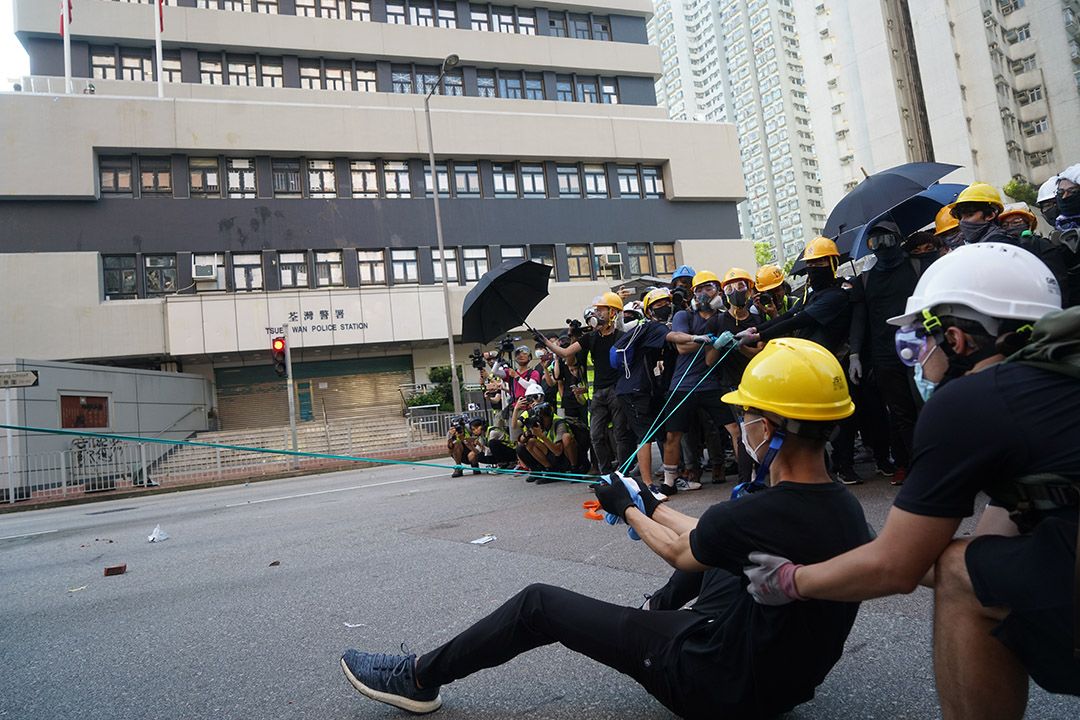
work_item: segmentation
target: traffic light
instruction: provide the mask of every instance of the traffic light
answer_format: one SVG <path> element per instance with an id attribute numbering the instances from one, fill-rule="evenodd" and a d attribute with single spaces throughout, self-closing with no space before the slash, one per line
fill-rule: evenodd
<path id="1" fill-rule="evenodd" d="M 286 352 L 286 342 L 285 338 L 279 336 L 272 339 L 271 351 L 275 372 L 281 377 L 287 377 Z"/>

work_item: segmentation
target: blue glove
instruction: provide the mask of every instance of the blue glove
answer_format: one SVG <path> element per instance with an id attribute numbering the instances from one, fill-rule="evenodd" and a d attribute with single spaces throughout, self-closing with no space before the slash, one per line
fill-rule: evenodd
<path id="1" fill-rule="evenodd" d="M 738 342 L 733 334 L 729 331 L 724 331 L 713 341 L 712 345 L 714 349 L 722 352 L 739 344 Z"/>
<path id="2" fill-rule="evenodd" d="M 624 504 L 626 496 L 633 501 L 633 505 L 645 515 L 645 507 L 636 481 L 615 472 L 601 478 L 601 482 L 612 486 L 610 489 L 594 486 L 594 491 L 603 506 L 605 500 L 613 496 L 622 499 L 615 504 L 622 509 L 622 515 L 609 512 L 605 507 L 605 521 L 610 525 L 625 524 L 623 516 L 630 505 Z M 627 533 L 631 540 L 638 541 L 642 539 L 631 526 Z M 615 484 L 615 480 L 620 480 L 625 490 L 625 495 Z"/>

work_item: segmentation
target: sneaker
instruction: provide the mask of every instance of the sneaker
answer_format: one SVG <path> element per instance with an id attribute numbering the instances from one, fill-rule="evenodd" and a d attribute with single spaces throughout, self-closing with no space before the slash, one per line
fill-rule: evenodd
<path id="1" fill-rule="evenodd" d="M 659 492 L 668 497 L 672 496 L 678 493 L 678 485 L 668 485 L 665 483 L 659 483 L 658 488 Z"/>
<path id="2" fill-rule="evenodd" d="M 535 478 L 535 484 L 539 485 L 547 484 L 558 481 L 558 478 L 554 478 L 547 475 L 540 475 Z"/>
<path id="3" fill-rule="evenodd" d="M 861 447 L 856 449 L 853 458 L 855 463 L 864 463 L 873 460 L 873 452 L 868 448 L 859 446 Z"/>
<path id="4" fill-rule="evenodd" d="M 702 487 L 702 483 L 677 477 L 675 485 L 679 491 L 691 491 L 700 490 Z"/>
<path id="5" fill-rule="evenodd" d="M 906 478 L 906 468 L 901 467 L 897 467 L 894 475 L 890 483 L 891 485 L 895 486 L 899 486 L 903 485 Z"/>
<path id="6" fill-rule="evenodd" d="M 658 502 L 666 502 L 670 497 L 666 494 L 665 494 L 662 488 L 662 484 L 653 483 L 647 486 L 649 490 Z"/>
<path id="7" fill-rule="evenodd" d="M 845 485 L 859 485 L 864 483 L 863 479 L 852 469 L 837 469 L 835 474 L 838 481 Z"/>
<path id="8" fill-rule="evenodd" d="M 651 604 L 652 594 L 646 593 L 643 596 L 643 601 L 639 607 L 640 610 L 651 610 Z"/>
<path id="9" fill-rule="evenodd" d="M 525 482 L 527 483 L 531 483 L 536 482 L 537 477 L 532 474 L 528 474 L 525 478 Z"/>
<path id="10" fill-rule="evenodd" d="M 472 475 L 476 476 L 477 475 L 481 475 L 482 471 L 478 468 L 474 468 L 472 471 Z"/>
<path id="11" fill-rule="evenodd" d="M 451 476 L 453 478 L 459 478 L 463 476 L 463 470 L 460 468 L 456 468 L 453 472 Z"/>
<path id="12" fill-rule="evenodd" d="M 341 665 L 347 680 L 362 694 L 372 699 L 418 714 L 425 714 L 440 709 L 442 702 L 438 688 L 417 688 L 414 677 L 416 654 L 395 654 L 368 653 L 350 649 L 345 652 L 341 659 Z"/>
<path id="13" fill-rule="evenodd" d="M 876 473 L 884 477 L 893 477 L 898 469 L 890 461 L 878 462 L 876 468 Z"/>

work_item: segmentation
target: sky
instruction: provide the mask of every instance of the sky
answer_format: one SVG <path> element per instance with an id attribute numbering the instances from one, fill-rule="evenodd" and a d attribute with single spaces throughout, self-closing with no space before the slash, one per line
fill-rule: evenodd
<path id="1" fill-rule="evenodd" d="M 13 29 L 13 0 L 0 0 L 0 90 L 5 91 L 10 90 L 14 81 L 29 73 L 29 63 L 27 55 L 15 35 Z"/>

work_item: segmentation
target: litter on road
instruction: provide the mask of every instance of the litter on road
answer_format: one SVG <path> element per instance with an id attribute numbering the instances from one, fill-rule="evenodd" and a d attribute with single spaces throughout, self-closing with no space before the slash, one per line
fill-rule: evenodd
<path id="1" fill-rule="evenodd" d="M 483 545 L 489 543 L 496 540 L 496 536 L 489 534 L 484 535 L 469 542 L 472 544 Z"/>
<path id="2" fill-rule="evenodd" d="M 158 542 L 162 542 L 168 539 L 169 535 L 161 529 L 160 525 L 156 525 L 153 531 L 148 537 L 148 541 L 151 543 Z"/>
<path id="3" fill-rule="evenodd" d="M 104 572 L 104 576 L 108 576 L 119 575 L 125 574 L 127 568 L 126 564 L 120 564 L 122 565 L 110 566 L 105 567 Z"/>

